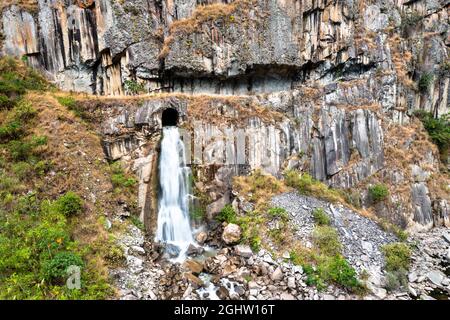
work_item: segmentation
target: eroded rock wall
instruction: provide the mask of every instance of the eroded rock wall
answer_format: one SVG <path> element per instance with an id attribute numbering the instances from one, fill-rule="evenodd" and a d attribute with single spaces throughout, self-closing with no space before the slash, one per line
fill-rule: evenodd
<path id="1" fill-rule="evenodd" d="M 30 63 L 46 72 L 61 88 L 105 95 L 118 95 L 160 91 L 170 91 L 192 93 L 213 93 L 235 95 L 278 92 L 291 89 L 301 85 L 328 85 L 360 78 L 368 78 L 379 86 L 377 99 L 386 110 L 390 110 L 394 119 L 401 121 L 405 113 L 415 109 L 426 109 L 439 116 L 448 112 L 449 73 L 448 68 L 448 47 L 450 43 L 448 28 L 449 0 L 388 1 L 319 1 L 273 0 L 198 1 L 194 0 L 132 1 L 98 0 L 89 1 L 61 0 L 39 0 L 35 11 L 15 5 L 3 8 L 3 53 L 18 56 L 27 56 Z M 416 88 L 421 77 L 428 72 L 434 75 L 430 85 L 421 92 Z"/>
<path id="2" fill-rule="evenodd" d="M 440 177 L 438 166 L 438 150 L 428 139 L 420 123 L 416 122 L 409 125 L 400 125 L 385 120 L 381 106 L 366 109 L 356 106 L 352 109 L 335 106 L 313 107 L 311 101 L 320 102 L 308 91 L 294 90 L 286 92 L 250 97 L 223 97 L 170 95 L 123 102 L 112 100 L 95 106 L 101 116 L 101 132 L 104 138 L 105 153 L 112 160 L 123 160 L 134 165 L 141 180 L 140 207 L 145 208 L 147 185 L 152 183 L 148 175 L 155 163 L 162 126 L 162 112 L 169 108 L 176 109 L 180 117 L 179 125 L 186 148 L 186 156 L 213 208 L 222 206 L 229 201 L 232 178 L 258 168 L 280 177 L 285 169 L 298 169 L 308 172 L 316 179 L 324 182 L 333 187 L 343 189 L 356 204 L 369 209 L 372 205 L 367 188 L 376 183 L 385 183 L 390 189 L 390 198 L 385 203 L 375 206 L 375 214 L 408 228 L 421 230 L 437 225 L 448 225 L 448 196 L 445 192 L 445 178 Z M 326 95 L 322 97 L 322 104 L 326 102 Z M 433 174 L 438 183 L 431 179 Z"/>
<path id="3" fill-rule="evenodd" d="M 374 183 L 383 183 L 389 186 L 391 196 L 388 202 L 375 206 L 376 213 L 398 224 L 419 229 L 449 223 L 448 179 L 439 172 L 438 152 L 412 113 L 419 109 L 429 111 L 436 117 L 449 113 L 449 44 L 449 0 L 384 1 L 336 1 L 264 0 L 206 1 L 194 0 L 128 1 L 106 0 L 77 1 L 73 0 L 38 0 L 35 10 L 20 5 L 2 6 L 2 53 L 25 58 L 29 64 L 41 70 L 63 89 L 112 96 L 158 93 L 137 100 L 96 103 L 96 110 L 103 110 L 101 117 L 105 154 L 111 159 L 136 160 L 141 182 L 141 208 L 147 203 L 146 184 L 150 183 L 155 164 L 163 110 L 174 107 L 180 114 L 192 165 L 202 167 L 203 175 L 215 183 L 209 190 L 211 202 L 225 202 L 229 177 L 258 167 L 278 176 L 286 168 L 297 168 L 311 173 L 313 177 L 334 187 L 346 189 L 363 206 L 368 207 L 371 201 L 366 189 Z"/>

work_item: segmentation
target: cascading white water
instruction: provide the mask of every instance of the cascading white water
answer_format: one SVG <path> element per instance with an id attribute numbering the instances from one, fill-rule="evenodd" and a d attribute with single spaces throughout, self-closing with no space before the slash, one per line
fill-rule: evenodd
<path id="1" fill-rule="evenodd" d="M 168 126 L 163 128 L 163 137 L 161 145 L 161 150 L 159 168 L 159 175 L 161 190 L 157 224 L 156 241 L 174 245 L 180 249 L 177 260 L 183 259 L 188 248 L 189 244 L 193 243 L 193 239 L 189 215 L 189 203 L 190 187 L 189 180 L 190 170 L 186 165 L 184 145 L 180 137 L 179 131 L 177 127 Z"/>

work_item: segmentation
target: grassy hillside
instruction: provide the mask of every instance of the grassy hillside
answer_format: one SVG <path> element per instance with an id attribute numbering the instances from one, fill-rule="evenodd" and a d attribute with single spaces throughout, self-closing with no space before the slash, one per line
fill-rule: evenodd
<path id="1" fill-rule="evenodd" d="M 117 227 L 114 222 L 111 228 L 106 228 L 106 220 L 116 209 L 117 203 L 114 199 L 114 188 L 111 180 L 117 173 L 117 168 L 110 166 L 104 159 L 99 137 L 88 129 L 88 125 L 54 98 L 54 90 L 38 75 L 15 60 L 5 58 L 0 61 L 0 257 L 0 299 L 101 299 L 114 297 L 114 291 L 108 280 L 108 265 L 115 265 L 122 257 L 121 249 L 115 245 L 115 235 L 123 226 Z M 65 270 L 70 265 L 81 266 L 81 288 L 72 290 L 67 287 Z"/>

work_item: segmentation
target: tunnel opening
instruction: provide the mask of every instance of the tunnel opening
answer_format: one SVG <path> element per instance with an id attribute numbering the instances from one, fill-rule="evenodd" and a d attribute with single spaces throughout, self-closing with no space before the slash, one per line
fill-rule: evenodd
<path id="1" fill-rule="evenodd" d="M 178 124 L 179 116 L 178 111 L 172 108 L 168 108 L 164 110 L 162 114 L 162 125 L 163 127 L 170 126 L 177 126 Z"/>

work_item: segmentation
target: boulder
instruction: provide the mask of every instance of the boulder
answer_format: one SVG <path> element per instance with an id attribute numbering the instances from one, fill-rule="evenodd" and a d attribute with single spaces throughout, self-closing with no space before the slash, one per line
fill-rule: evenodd
<path id="1" fill-rule="evenodd" d="M 166 244 L 165 247 L 165 252 L 171 257 L 177 257 L 180 253 L 181 249 L 177 246 L 173 244 Z"/>
<path id="2" fill-rule="evenodd" d="M 184 266 L 194 274 L 200 274 L 203 270 L 203 264 L 195 260 L 186 260 L 183 264 Z"/>
<path id="3" fill-rule="evenodd" d="M 427 276 L 430 281 L 436 285 L 441 285 L 442 281 L 445 277 L 443 273 L 442 275 L 442 272 L 435 270 L 428 272 Z"/>
<path id="4" fill-rule="evenodd" d="M 204 286 L 204 282 L 199 278 L 191 273 L 187 272 L 185 274 L 184 272 L 184 277 L 190 282 L 193 287 L 193 288 L 197 289 L 203 286 Z"/>
<path id="5" fill-rule="evenodd" d="M 238 225 L 230 223 L 225 227 L 222 235 L 222 239 L 226 244 L 230 244 L 237 243 L 241 238 L 241 229 Z"/>
<path id="6" fill-rule="evenodd" d="M 224 286 L 220 286 L 216 293 L 218 297 L 222 300 L 225 300 L 229 298 L 229 293 L 228 288 L 227 290 Z"/>
<path id="7" fill-rule="evenodd" d="M 235 249 L 236 254 L 245 258 L 248 258 L 252 256 L 253 254 L 252 250 L 251 249 L 248 245 L 238 245 L 234 247 Z"/>
<path id="8" fill-rule="evenodd" d="M 208 219 L 211 220 L 213 219 L 215 215 L 219 213 L 225 206 L 226 205 L 230 203 L 230 196 L 228 193 L 223 196 L 214 202 L 210 204 L 206 207 L 206 214 Z"/>
<path id="9" fill-rule="evenodd" d="M 200 232 L 196 235 L 195 239 L 200 245 L 204 244 L 205 240 L 206 242 L 207 237 L 207 233 L 202 231 L 203 232 Z"/>
<path id="10" fill-rule="evenodd" d="M 296 287 L 295 277 L 289 277 L 287 280 L 287 284 L 289 288 L 293 288 L 292 289 Z"/>
<path id="11" fill-rule="evenodd" d="M 283 292 L 280 296 L 280 300 L 295 300 L 295 297 L 292 295 L 286 292 Z"/>
<path id="12" fill-rule="evenodd" d="M 204 248 L 199 246 L 198 247 L 192 244 L 190 244 L 186 252 L 187 255 L 190 256 L 195 256 L 200 255 L 204 252 Z"/>
<path id="13" fill-rule="evenodd" d="M 274 270 L 274 271 L 270 276 L 271 280 L 275 281 L 279 281 L 283 279 L 283 273 L 280 267 L 279 267 Z"/>

